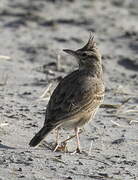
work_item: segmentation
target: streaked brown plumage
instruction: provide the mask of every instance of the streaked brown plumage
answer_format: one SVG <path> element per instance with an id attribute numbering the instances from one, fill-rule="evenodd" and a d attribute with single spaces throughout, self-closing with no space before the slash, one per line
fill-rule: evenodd
<path id="1" fill-rule="evenodd" d="M 63 50 L 67 53 L 73 55 L 77 59 L 79 66 L 78 70 L 74 71 L 63 79 L 58 85 L 51 96 L 46 111 L 45 122 L 43 127 L 32 139 L 29 144 L 31 146 L 35 146 L 52 130 L 60 127 L 71 128 L 75 129 L 77 140 L 77 151 L 80 152 L 80 145 L 78 132 L 79 128 L 89 121 L 89 120 L 93 118 L 98 108 L 103 101 L 104 93 L 104 86 L 102 76 L 102 70 L 101 55 L 92 37 L 90 37 L 88 43 L 82 48 L 75 51 L 67 49 Z"/>

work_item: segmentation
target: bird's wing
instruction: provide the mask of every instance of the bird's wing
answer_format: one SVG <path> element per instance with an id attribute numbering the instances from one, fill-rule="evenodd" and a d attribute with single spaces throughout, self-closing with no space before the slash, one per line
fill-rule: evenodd
<path id="1" fill-rule="evenodd" d="M 78 113 L 90 108 L 95 109 L 99 104 L 96 98 L 99 91 L 99 95 L 103 93 L 102 84 L 95 79 L 93 78 L 88 77 L 82 74 L 78 74 L 80 73 L 79 71 L 75 71 L 69 75 L 64 78 L 59 84 L 54 91 L 51 97 L 47 107 L 46 114 L 45 124 L 49 123 L 54 125 L 55 126 L 60 124 L 67 119 L 71 119 Z M 100 97 L 99 99 L 99 103 L 101 101 Z"/>

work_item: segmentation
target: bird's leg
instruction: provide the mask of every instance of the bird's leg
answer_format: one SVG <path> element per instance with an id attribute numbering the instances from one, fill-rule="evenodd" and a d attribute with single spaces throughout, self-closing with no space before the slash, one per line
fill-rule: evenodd
<path id="1" fill-rule="evenodd" d="M 56 144 L 59 144 L 59 128 L 57 128 L 56 133 Z"/>
<path id="2" fill-rule="evenodd" d="M 60 146 L 59 139 L 59 129 L 61 128 L 57 128 L 56 137 L 56 143 L 53 151 L 56 152 L 54 151 L 68 152 L 68 150 L 66 146 L 66 141 L 65 143 L 61 143 L 61 144 Z"/>
<path id="3" fill-rule="evenodd" d="M 79 133 L 79 128 L 77 127 L 73 130 L 75 130 L 75 134 L 77 143 L 77 147 L 75 151 L 70 154 L 81 153 L 80 146 Z"/>
<path id="4" fill-rule="evenodd" d="M 75 135 L 71 136 L 62 142 L 62 144 L 68 143 L 67 142 L 75 137 L 76 137 L 76 133 Z M 82 130 L 77 133 L 80 134 L 83 132 L 83 131 Z"/>
<path id="5" fill-rule="evenodd" d="M 54 152 L 58 149 L 59 145 L 59 128 L 57 128 L 56 131 L 56 141 L 55 145 Z"/>
<path id="6" fill-rule="evenodd" d="M 79 128 L 77 126 L 75 129 L 75 133 L 77 142 L 77 146 L 76 153 L 81 153 L 80 146 L 79 133 Z"/>

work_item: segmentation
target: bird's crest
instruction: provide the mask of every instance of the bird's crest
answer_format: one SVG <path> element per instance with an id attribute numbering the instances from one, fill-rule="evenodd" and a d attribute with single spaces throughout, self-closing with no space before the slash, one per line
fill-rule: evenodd
<path id="1" fill-rule="evenodd" d="M 88 41 L 86 45 L 82 48 L 79 50 L 91 50 L 95 47 L 96 43 L 94 41 L 94 35 L 93 37 L 91 33 L 90 32 L 90 36 Z"/>

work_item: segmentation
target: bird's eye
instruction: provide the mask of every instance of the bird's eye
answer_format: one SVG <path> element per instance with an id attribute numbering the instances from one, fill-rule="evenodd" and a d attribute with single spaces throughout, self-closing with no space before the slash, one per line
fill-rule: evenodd
<path id="1" fill-rule="evenodd" d="M 82 56 L 86 56 L 86 55 L 85 51 L 83 54 L 82 52 Z"/>

